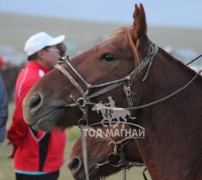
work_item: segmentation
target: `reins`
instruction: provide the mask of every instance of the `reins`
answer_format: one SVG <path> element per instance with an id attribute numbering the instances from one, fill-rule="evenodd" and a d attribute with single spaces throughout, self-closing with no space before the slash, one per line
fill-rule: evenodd
<path id="1" fill-rule="evenodd" d="M 199 59 L 201 56 L 202 58 L 202 54 L 198 56 L 188 63 L 186 64 L 187 66 L 192 63 Z"/>
<path id="2" fill-rule="evenodd" d="M 146 105 L 137 106 L 126 108 L 123 109 L 130 110 L 134 110 L 143 109 L 149 107 L 150 107 L 157 104 L 162 102 L 178 94 L 188 87 L 200 74 L 202 72 L 202 68 L 189 82 L 179 89 L 178 89 L 172 93 L 158 100 L 154 101 L 150 103 L 144 104 Z M 113 110 L 117 110 L 120 108 L 116 108 L 106 107 Z M 96 103 L 86 103 L 89 105 L 96 105 Z M 104 105 L 103 108 L 105 107 Z"/>
<path id="3" fill-rule="evenodd" d="M 123 109 L 130 110 L 136 110 L 145 108 L 150 107 L 157 104 L 162 102 L 178 94 L 188 87 L 200 74 L 202 72 L 202 68 L 189 82 L 179 89 L 178 89 L 172 93 L 160 99 L 144 105 L 131 107 L 127 108 L 125 108 Z M 192 63 L 201 57 L 202 57 L 202 55 L 199 56 L 193 60 L 186 64 L 187 65 L 191 64 Z M 79 106 L 77 105 L 79 104 L 70 104 L 65 107 L 68 107 Z M 96 103 L 88 102 L 85 103 L 88 105 L 96 105 Z M 95 97 L 94 93 L 93 95 L 90 96 L 86 99 L 89 99 Z M 118 108 L 113 108 L 107 107 L 107 108 L 115 110 L 118 110 Z M 117 86 L 113 86 L 115 87 L 113 89 L 121 85 L 123 84 L 117 84 Z M 96 94 L 98 95 L 102 94 L 100 93 Z M 146 78 L 142 79 L 145 80 L 145 79 Z M 145 75 L 144 77 L 146 77 Z M 110 90 L 112 90 L 111 88 Z M 103 92 L 105 92 L 104 90 Z"/>

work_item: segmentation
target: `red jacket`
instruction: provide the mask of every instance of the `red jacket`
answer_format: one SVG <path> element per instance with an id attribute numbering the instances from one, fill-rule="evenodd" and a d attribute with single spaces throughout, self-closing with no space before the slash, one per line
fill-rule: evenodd
<path id="1" fill-rule="evenodd" d="M 0 55 L 0 69 L 2 65 L 3 67 L 4 63 L 5 65 L 6 63 L 3 57 Z"/>
<path id="2" fill-rule="evenodd" d="M 29 61 L 23 70 L 21 70 L 16 83 L 15 96 L 15 110 L 13 116 L 13 121 L 7 133 L 8 138 L 13 145 L 17 148 L 15 152 L 14 159 L 14 167 L 15 171 L 28 174 L 42 174 L 45 172 L 53 172 L 59 170 L 63 163 L 64 157 L 64 152 L 66 141 L 66 137 L 65 132 L 60 131 L 62 130 L 54 129 L 52 133 L 48 133 L 41 131 L 36 131 L 26 124 L 23 117 L 22 108 L 22 101 L 29 91 L 38 80 L 45 74 L 50 71 L 33 61 Z"/>

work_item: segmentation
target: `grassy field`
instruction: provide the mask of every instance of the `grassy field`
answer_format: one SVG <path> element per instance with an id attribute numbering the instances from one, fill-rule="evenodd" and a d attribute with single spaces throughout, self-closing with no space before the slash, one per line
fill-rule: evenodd
<path id="1" fill-rule="evenodd" d="M 13 180 L 15 179 L 15 175 L 13 169 L 13 159 L 11 159 L 7 158 L 7 157 L 11 151 L 11 149 L 12 147 L 7 145 L 7 141 L 9 141 L 6 139 L 0 148 L 0 180 Z M 74 142 L 79 135 L 79 129 L 76 127 L 67 130 L 67 136 L 68 140 L 65 152 L 65 162 L 62 168 L 61 169 L 59 180 L 73 180 L 71 173 L 67 167 L 66 163 L 67 165 L 68 156 L 70 152 Z M 136 179 L 139 180 L 143 180 L 143 178 L 142 173 L 144 168 L 136 167 L 135 168 L 131 168 L 127 173 L 127 180 L 132 180 Z M 11 122 L 11 119 L 14 107 L 13 103 L 10 103 L 9 106 L 9 117 L 7 126 L 8 128 Z M 117 180 L 122 179 L 122 172 L 120 172 L 105 179 L 112 180 Z M 146 176 L 149 177 L 149 175 Z"/>

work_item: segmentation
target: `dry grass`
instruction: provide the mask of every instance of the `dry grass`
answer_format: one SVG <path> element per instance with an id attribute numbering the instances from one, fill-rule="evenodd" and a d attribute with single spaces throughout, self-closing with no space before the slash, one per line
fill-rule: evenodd
<path id="1" fill-rule="evenodd" d="M 87 47 L 93 44 L 95 40 L 102 35 L 109 35 L 117 29 L 124 26 L 130 26 L 133 24 L 121 24 L 101 23 L 81 21 L 77 21 L 65 19 L 48 18 L 40 17 L 36 17 L 4 13 L 0 13 L 0 20 L 1 24 L 0 33 L 1 44 L 10 45 L 22 51 L 23 51 L 24 43 L 29 36 L 40 31 L 46 31 L 53 35 L 65 34 L 67 38 L 67 41 L 82 47 Z M 190 29 L 180 28 L 164 27 L 160 27 L 148 26 L 148 34 L 151 40 L 157 44 L 161 47 L 164 47 L 168 45 L 174 47 L 187 47 L 195 49 L 201 52 L 202 50 L 202 41 L 199 40 L 202 36 L 202 29 Z"/>

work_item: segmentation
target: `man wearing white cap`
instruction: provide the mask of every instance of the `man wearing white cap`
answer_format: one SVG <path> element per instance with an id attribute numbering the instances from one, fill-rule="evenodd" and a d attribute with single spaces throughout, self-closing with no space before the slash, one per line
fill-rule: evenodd
<path id="1" fill-rule="evenodd" d="M 13 146 L 13 152 L 11 157 L 14 157 L 14 168 L 16 175 L 16 180 L 57 180 L 59 176 L 59 170 L 63 163 L 64 159 L 64 152 L 66 141 L 66 134 L 62 130 L 54 129 L 51 133 L 47 133 L 42 131 L 36 131 L 26 124 L 23 117 L 22 108 L 22 102 L 24 98 L 36 82 L 53 68 L 58 62 L 60 58 L 60 50 L 57 48 L 59 44 L 63 43 L 65 36 L 52 37 L 43 31 L 32 36 L 26 41 L 24 49 L 28 57 L 28 62 L 25 68 L 21 71 L 19 75 L 16 83 L 15 96 L 15 110 L 13 116 L 13 122 L 10 127 L 7 134 L 8 138 L 10 142 Z"/>

